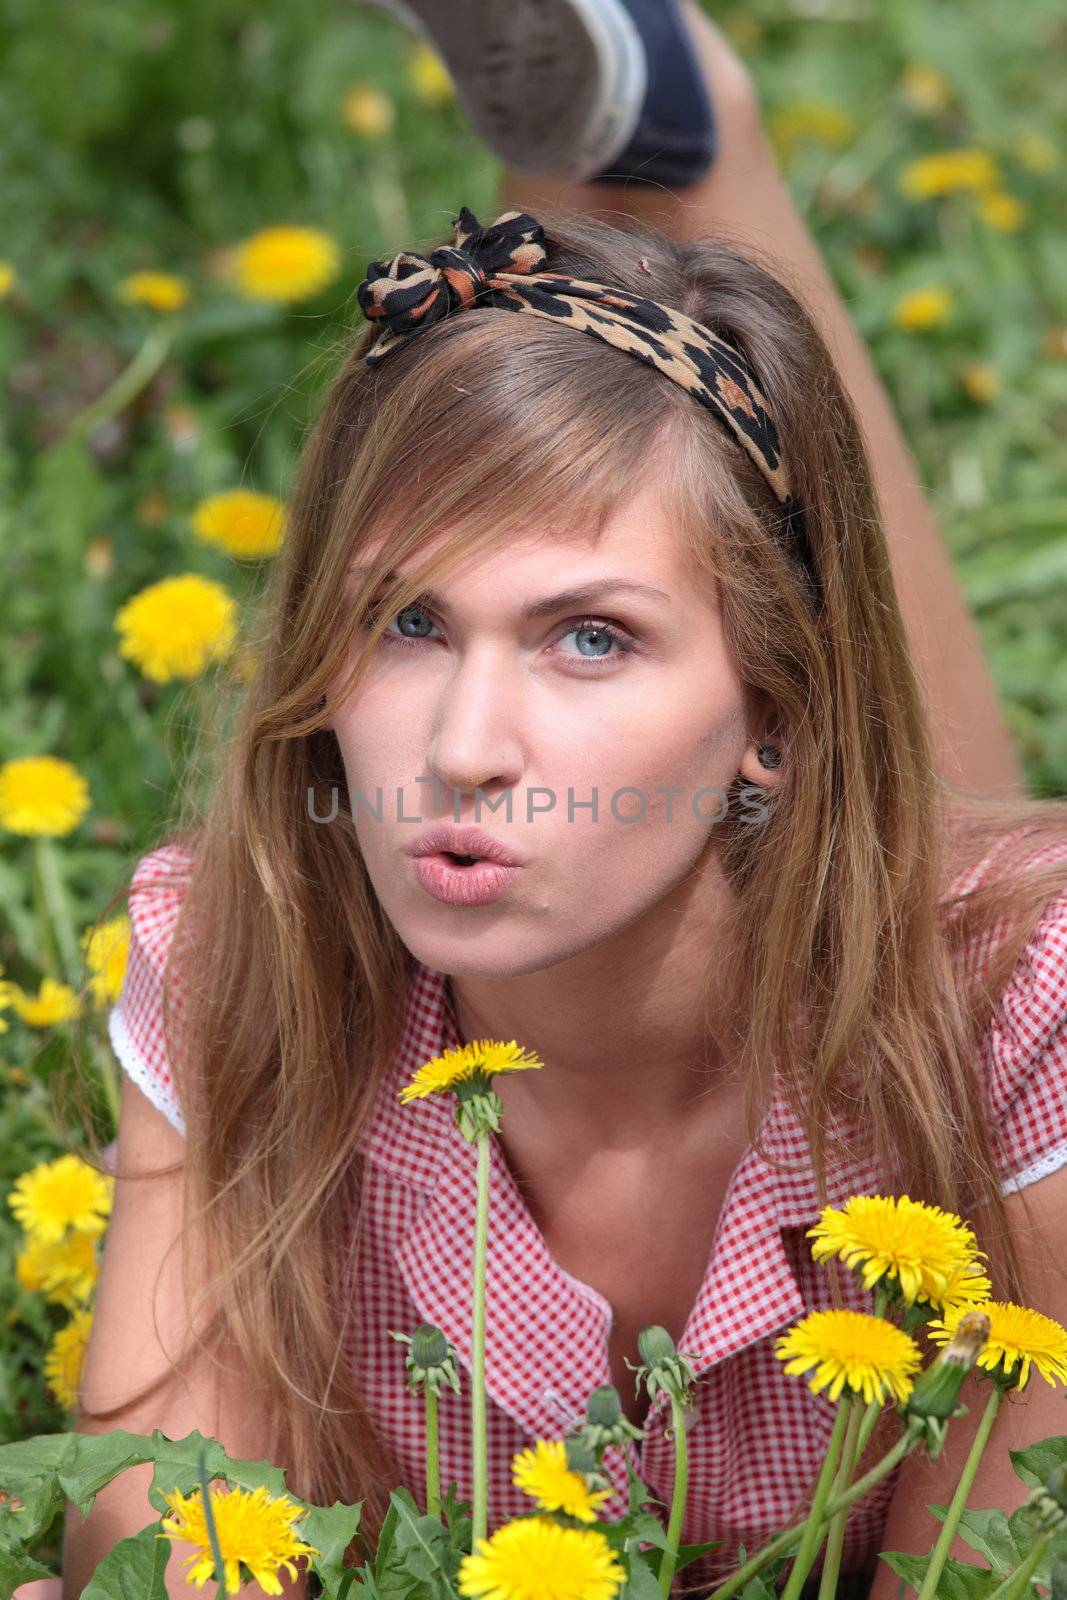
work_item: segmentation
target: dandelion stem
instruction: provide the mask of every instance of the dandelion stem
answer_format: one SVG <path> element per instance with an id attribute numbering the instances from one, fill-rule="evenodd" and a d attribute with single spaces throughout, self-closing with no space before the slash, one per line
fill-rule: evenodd
<path id="1" fill-rule="evenodd" d="M 826 1552 L 817 1600 L 835 1600 L 847 1519 L 847 1508 L 835 1513 L 829 1525 Z M 850 1485 L 858 1456 L 858 1444 L 863 1415 L 860 1397 L 854 1393 L 850 1398 L 848 1424 L 839 1468 L 834 1485 L 834 1497 L 841 1495 Z"/>
<path id="2" fill-rule="evenodd" d="M 162 365 L 170 350 L 173 334 L 170 328 L 157 327 L 150 330 L 132 359 L 105 390 L 78 413 L 68 425 L 67 437 L 85 437 L 124 408 L 154 376 Z"/>
<path id="3" fill-rule="evenodd" d="M 779 1534 L 709 1595 L 706 1600 L 728 1600 L 745 1587 L 749 1580 L 774 1558 L 788 1551 L 804 1531 L 806 1523 L 800 1522 Z M 917 1430 L 908 1430 L 896 1443 L 863 1477 L 859 1479 L 840 1497 L 834 1496 L 824 1509 L 824 1516 L 831 1516 L 860 1498 L 892 1471 L 903 1457 L 918 1444 L 920 1436 Z"/>
<path id="4" fill-rule="evenodd" d="M 472 1441 L 473 1462 L 472 1551 L 477 1548 L 477 1541 L 487 1538 L 487 1445 L 485 1371 L 485 1306 L 490 1154 L 488 1129 L 483 1129 L 477 1137 L 477 1201 L 474 1248 L 474 1271 L 472 1317 Z"/>
<path id="5" fill-rule="evenodd" d="M 1039 1537 L 1026 1559 L 993 1591 L 990 1600 L 1024 1600 L 1029 1591 L 1031 1579 L 1046 1552 L 1054 1534 L 1059 1529 L 1050 1529 Z"/>
<path id="6" fill-rule="evenodd" d="M 933 1600 L 938 1591 L 938 1586 L 961 1515 L 964 1509 L 983 1453 L 1005 1391 L 999 1385 L 995 1385 L 988 1401 L 944 1521 L 919 1593 L 919 1600 Z"/>
<path id="7" fill-rule="evenodd" d="M 34 839 L 35 860 L 44 904 L 54 944 L 58 950 L 66 977 L 72 985 L 77 986 L 80 973 L 80 964 L 76 937 L 67 896 L 58 861 L 49 838 L 40 835 Z"/>
<path id="8" fill-rule="evenodd" d="M 800 1547 L 794 1560 L 782 1600 L 798 1600 L 805 1580 L 817 1555 L 822 1542 L 824 1514 L 851 1410 L 850 1400 L 839 1403 L 826 1455 L 816 1486 L 811 1507 L 801 1535 Z"/>
<path id="9" fill-rule="evenodd" d="M 680 1544 L 688 1487 L 688 1447 L 683 1406 L 677 1396 L 671 1392 L 670 1398 L 675 1449 L 675 1470 L 671 1509 L 667 1534 L 667 1546 L 663 1551 L 659 1574 L 660 1591 L 665 1600 L 669 1597 Z"/>
<path id="10" fill-rule="evenodd" d="M 115 1069 L 108 1053 L 95 1039 L 91 1045 L 91 1052 L 106 1099 L 111 1120 L 111 1134 L 113 1138 L 117 1133 L 120 1108 L 120 1092 Z"/>
<path id="11" fill-rule="evenodd" d="M 214 1563 L 216 1580 L 218 1584 L 217 1600 L 228 1600 L 228 1592 L 225 1576 L 225 1566 L 221 1553 L 211 1501 L 206 1469 L 205 1453 L 202 1447 L 198 1452 L 198 1468 L 205 1519 Z"/>
<path id="12" fill-rule="evenodd" d="M 856 1444 L 856 1460 L 861 1459 L 882 1409 L 881 1402 L 873 1400 L 867 1406 L 859 1426 L 859 1432 Z"/>
<path id="13" fill-rule="evenodd" d="M 427 1383 L 425 1387 L 426 1443 L 426 1492 L 427 1514 L 432 1517 L 440 1518 L 441 1510 L 440 1497 L 439 1447 L 438 1424 L 438 1396 L 432 1385 Z"/>

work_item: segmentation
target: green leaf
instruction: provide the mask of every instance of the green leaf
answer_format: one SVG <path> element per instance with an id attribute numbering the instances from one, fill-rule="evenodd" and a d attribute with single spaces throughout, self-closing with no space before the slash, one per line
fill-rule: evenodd
<path id="1" fill-rule="evenodd" d="M 950 1557 L 946 1563 L 937 1586 L 937 1600 L 988 1600 L 1002 1581 L 1001 1576 L 987 1569 L 960 1562 Z M 920 1588 L 932 1555 L 916 1556 L 901 1552 L 890 1551 L 881 1553 L 880 1557 L 898 1576 L 903 1577 L 917 1593 Z"/>
<path id="2" fill-rule="evenodd" d="M 82 1593 L 82 1600 L 167 1600 L 165 1574 L 173 1543 L 168 1539 L 157 1537 L 161 1530 L 158 1519 L 136 1535 L 119 1541 L 97 1566 L 89 1583 Z"/>
<path id="3" fill-rule="evenodd" d="M 1023 1553 L 1016 1541 L 1006 1515 L 998 1509 L 986 1510 L 967 1509 L 961 1515 L 957 1531 L 967 1544 L 988 1560 L 991 1567 L 1004 1577 L 1018 1565 Z"/>
<path id="4" fill-rule="evenodd" d="M 55 1576 L 48 1568 L 22 1550 L 16 1548 L 8 1549 L 0 1548 L 0 1600 L 10 1600 L 16 1588 L 26 1582 Z"/>
<path id="5" fill-rule="evenodd" d="M 740 1600 L 776 1600 L 775 1591 L 767 1584 L 762 1575 L 758 1574 L 747 1583 L 740 1596 Z"/>
<path id="6" fill-rule="evenodd" d="M 321 1578 L 325 1600 L 336 1600 L 341 1584 L 354 1572 L 343 1565 L 343 1555 L 349 1544 L 358 1532 L 363 1502 L 350 1505 L 336 1500 L 329 1508 L 313 1507 L 298 1525 L 299 1536 L 320 1550 L 321 1556 L 308 1558 L 312 1569 Z"/>
<path id="7" fill-rule="evenodd" d="M 627 1578 L 620 1593 L 619 1600 L 661 1600 L 661 1593 L 658 1580 L 644 1557 L 638 1552 L 630 1552 Z"/>
<path id="8" fill-rule="evenodd" d="M 1009 1454 L 1016 1474 L 1031 1488 L 1043 1485 L 1052 1471 L 1067 1462 L 1067 1434 L 1047 1438 L 1021 1450 L 1010 1450 Z"/>

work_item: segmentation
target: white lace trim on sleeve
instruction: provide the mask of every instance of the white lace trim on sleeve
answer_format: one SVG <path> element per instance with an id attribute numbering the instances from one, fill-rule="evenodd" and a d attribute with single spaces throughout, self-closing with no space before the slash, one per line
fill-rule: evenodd
<path id="1" fill-rule="evenodd" d="M 186 1130 L 183 1117 L 176 1097 L 159 1079 L 133 1041 L 119 1005 L 115 1004 L 108 1015 L 108 1031 L 114 1053 L 132 1080 L 145 1094 L 152 1103 L 183 1136 Z"/>
<path id="2" fill-rule="evenodd" d="M 1008 1196 L 1051 1174 L 1067 1164 L 1067 1142 L 1054 1149 L 1049 1151 L 1025 1168 L 1002 1183 L 1001 1193 Z"/>

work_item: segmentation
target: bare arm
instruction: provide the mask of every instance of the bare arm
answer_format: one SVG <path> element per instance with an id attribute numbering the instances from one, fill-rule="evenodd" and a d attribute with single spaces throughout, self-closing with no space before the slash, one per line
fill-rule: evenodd
<path id="1" fill-rule="evenodd" d="M 1023 793 L 1021 769 L 975 625 L 923 488 L 921 477 L 867 349 L 780 172 L 762 124 L 756 93 L 745 67 L 720 32 L 691 0 L 684 0 L 722 125 L 722 148 L 706 179 L 675 193 L 642 185 L 568 184 L 550 176 L 505 173 L 501 203 L 534 211 L 544 203 L 610 215 L 621 210 L 680 239 L 718 230 L 744 250 L 779 260 L 788 267 L 789 287 L 802 299 L 829 345 L 864 428 L 881 503 L 896 586 L 914 660 L 925 690 L 940 771 L 948 780 L 991 791 Z"/>

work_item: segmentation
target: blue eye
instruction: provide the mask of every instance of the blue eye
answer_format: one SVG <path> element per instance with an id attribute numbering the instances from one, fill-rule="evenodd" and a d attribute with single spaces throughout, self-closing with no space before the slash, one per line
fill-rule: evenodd
<path id="1" fill-rule="evenodd" d="M 587 618 L 577 622 L 569 622 L 558 636 L 557 640 L 574 635 L 596 635 L 595 653 L 576 656 L 568 655 L 568 659 L 576 659 L 590 665 L 581 667 L 581 671 L 600 670 L 599 662 L 609 662 L 621 655 L 634 654 L 635 646 L 630 636 L 615 625 L 602 619 Z M 404 636 L 388 631 L 382 634 L 380 642 L 388 648 L 417 649 L 424 643 L 437 643 L 427 635 L 434 625 L 427 608 L 414 603 L 393 615 L 393 619 L 416 619 L 416 625 L 420 631 Z M 379 611 L 371 610 L 366 614 L 365 627 L 373 626 L 380 617 Z"/>

